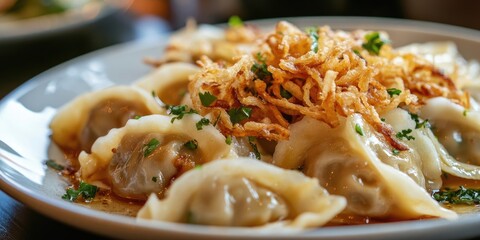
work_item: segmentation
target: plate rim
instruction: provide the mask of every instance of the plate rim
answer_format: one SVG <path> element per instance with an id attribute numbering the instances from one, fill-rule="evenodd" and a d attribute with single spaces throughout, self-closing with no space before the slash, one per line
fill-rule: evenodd
<path id="1" fill-rule="evenodd" d="M 153 236 L 160 233 L 186 237 L 212 237 L 219 238 L 226 237 L 244 237 L 288 239 L 294 236 L 306 239 L 323 237 L 332 238 L 339 238 L 387 237 L 393 234 L 405 234 L 404 230 L 409 229 L 409 234 L 420 233 L 424 231 L 439 230 L 457 225 L 472 225 L 480 223 L 480 214 L 465 215 L 460 217 L 463 222 L 441 219 L 419 220 L 431 226 L 426 228 L 424 226 L 412 229 L 412 221 L 405 222 L 383 223 L 371 225 L 323 227 L 310 231 L 303 232 L 299 235 L 284 235 L 284 231 L 280 233 L 270 232 L 266 234 L 248 229 L 207 227 L 173 223 L 154 223 L 129 217 L 121 216 L 90 209 L 58 199 L 43 195 L 9 180 L 3 171 L 0 171 L 0 189 L 15 199 L 42 214 L 66 224 L 80 228 L 91 233 L 92 229 L 75 220 L 67 221 L 62 217 L 52 211 L 48 211 L 49 208 L 59 208 L 64 216 L 72 214 L 76 215 L 80 214 L 81 219 L 98 221 L 116 226 L 122 226 L 121 231 L 127 230 L 126 237 L 132 227 L 147 231 Z M 458 32 L 466 39 L 480 42 L 480 31 L 450 25 L 412 20 L 371 17 L 298 17 L 263 19 L 245 22 L 250 23 L 270 24 L 279 20 L 286 20 L 291 22 L 300 21 L 340 21 L 344 22 L 355 21 L 359 23 L 370 23 L 374 25 L 400 25 L 399 28 L 406 27 L 413 27 L 418 29 L 431 28 L 433 34 L 440 33 L 447 36 L 449 32 Z M 144 43 L 152 47 L 167 39 L 169 35 L 167 34 L 158 39 L 143 41 L 132 41 L 115 45 L 91 52 L 72 59 L 47 70 L 27 81 L 7 95 L 0 102 L 0 114 L 8 102 L 19 98 L 44 82 L 48 82 L 47 76 L 69 66 L 87 61 L 95 56 L 104 56 L 116 51 L 134 51 L 145 47 Z M 340 228 L 343 233 L 348 231 L 350 235 L 342 235 L 332 234 L 330 230 Z M 96 229 L 96 233 L 108 236 L 113 236 L 103 229 Z M 216 233 L 212 236 L 211 229 L 220 229 Z"/>

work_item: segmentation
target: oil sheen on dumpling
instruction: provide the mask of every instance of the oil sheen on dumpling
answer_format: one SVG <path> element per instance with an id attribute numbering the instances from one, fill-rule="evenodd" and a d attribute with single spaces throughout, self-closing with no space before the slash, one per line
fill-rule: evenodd
<path id="1" fill-rule="evenodd" d="M 439 152 L 441 152 L 442 170 L 459 177 L 480 180 L 480 111 L 468 110 L 456 104 L 445 98 L 440 97 L 429 99 L 426 103 L 420 110 L 419 114 L 423 119 L 428 119 L 432 126 L 433 132 L 436 137 L 432 136 L 432 140 L 435 142 Z"/>
<path id="2" fill-rule="evenodd" d="M 97 185 L 110 187 L 114 193 L 121 197 L 133 199 L 146 199 L 151 192 L 161 194 L 170 183 L 173 178 L 196 166 L 228 155 L 231 147 L 225 143 L 225 137 L 216 129 L 212 125 L 204 126 L 202 130 L 196 130 L 196 124 L 201 118 L 197 115 L 188 115 L 171 123 L 171 117 L 160 115 L 144 116 L 137 120 L 131 119 L 124 127 L 112 130 L 105 136 L 100 138 L 93 144 L 91 155 L 83 151 L 79 157 L 81 177 L 86 181 Z"/>
<path id="3" fill-rule="evenodd" d="M 290 139 L 279 143 L 274 154 L 273 163 L 286 168 L 298 167 L 304 162 L 303 170 L 307 176 L 318 178 L 321 185 L 325 187 L 330 193 L 345 196 L 348 202 L 346 212 L 364 216 L 384 218 L 410 219 L 426 216 L 453 218 L 456 214 L 441 207 L 427 192 L 421 185 L 421 168 L 411 162 L 400 163 L 404 161 L 412 161 L 401 155 L 394 156 L 391 147 L 381 141 L 377 135 L 359 114 L 354 114 L 343 120 L 339 127 L 333 128 L 322 122 L 310 118 L 306 118 L 292 125 Z M 405 173 L 399 170 L 413 171 L 413 173 Z M 389 159 L 383 163 L 380 157 Z M 384 148 L 383 152 L 379 152 L 379 147 Z M 395 165 L 390 166 L 394 161 L 398 161 Z M 406 151 L 405 155 L 411 154 Z"/>
<path id="4" fill-rule="evenodd" d="M 309 178 L 297 171 L 282 169 L 260 161 L 248 158 L 218 160 L 208 163 L 197 169 L 188 172 L 176 180 L 168 190 L 166 198 L 159 200 L 156 195 L 151 195 L 144 207 L 139 212 L 136 218 L 206 225 L 246 227 L 257 227 L 261 226 L 298 228 L 317 227 L 324 224 L 344 209 L 346 202 L 344 197 L 329 195 L 326 190 L 319 186 L 317 180 Z"/>
<path id="5" fill-rule="evenodd" d="M 150 94 L 139 88 L 127 86 L 117 86 L 105 89 L 94 92 L 87 93 L 78 97 L 60 109 L 49 125 L 52 130 L 52 140 L 62 148 L 77 151 L 83 150 L 89 152 L 93 143 L 98 137 L 106 135 L 110 129 L 124 126 L 128 120 L 137 116 L 163 113 L 166 111 L 158 105 Z"/>
<path id="6" fill-rule="evenodd" d="M 191 100 L 187 92 L 187 86 L 189 82 L 189 76 L 198 72 L 200 68 L 190 63 L 177 62 L 175 63 L 169 63 L 162 65 L 151 73 L 139 80 L 134 84 L 150 92 L 154 92 L 163 103 L 170 105 L 184 105 L 186 104 L 190 106 L 187 101 Z"/>

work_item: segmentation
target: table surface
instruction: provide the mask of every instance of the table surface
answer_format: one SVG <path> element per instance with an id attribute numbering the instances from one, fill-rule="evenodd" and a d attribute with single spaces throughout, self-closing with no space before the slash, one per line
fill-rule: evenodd
<path id="1" fill-rule="evenodd" d="M 117 13 L 99 21 L 59 36 L 46 37 L 29 42 L 15 42 L 0 46 L 0 99 L 26 81 L 46 70 L 58 64 L 83 54 L 111 45 L 123 42 L 135 40 L 140 38 L 155 37 L 171 30 L 162 19 L 140 19 L 125 13 Z M 58 239 L 110 239 L 107 237 L 101 236 L 81 230 L 41 215 L 9 196 L 4 192 L 0 190 L 0 239 L 10 240 L 17 239 L 34 239 L 43 238 Z"/>

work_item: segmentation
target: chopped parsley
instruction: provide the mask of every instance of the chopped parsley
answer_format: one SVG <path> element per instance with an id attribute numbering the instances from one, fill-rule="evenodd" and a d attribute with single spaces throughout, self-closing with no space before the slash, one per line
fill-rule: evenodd
<path id="1" fill-rule="evenodd" d="M 184 146 L 189 149 L 192 150 L 196 150 L 198 148 L 198 144 L 197 140 L 193 139 L 194 140 L 191 140 L 185 143 Z"/>
<path id="2" fill-rule="evenodd" d="M 381 39 L 380 36 L 379 32 L 371 32 L 373 33 L 366 34 L 365 37 L 366 43 L 364 43 L 363 42 L 362 47 L 372 54 L 379 55 L 381 47 L 386 43 L 386 42 Z"/>
<path id="3" fill-rule="evenodd" d="M 383 122 L 385 122 L 387 120 L 384 118 L 379 119 Z"/>
<path id="4" fill-rule="evenodd" d="M 214 102 L 217 98 L 209 92 L 207 91 L 208 92 L 200 93 L 199 92 L 199 97 L 201 102 L 203 106 L 208 107 Z"/>
<path id="5" fill-rule="evenodd" d="M 415 137 L 414 137 L 410 135 L 408 135 L 412 133 L 412 129 L 405 129 L 400 132 L 397 132 L 396 137 L 400 139 L 404 138 L 408 140 L 415 140 Z"/>
<path id="6" fill-rule="evenodd" d="M 202 165 L 197 165 L 193 168 L 196 170 L 198 170 L 202 169 Z"/>
<path id="7" fill-rule="evenodd" d="M 151 93 L 152 97 L 156 98 L 157 97 L 156 92 L 152 90 Z"/>
<path id="8" fill-rule="evenodd" d="M 397 155 L 399 155 L 400 151 L 396 149 L 393 149 L 392 152 L 392 154 L 396 156 Z"/>
<path id="9" fill-rule="evenodd" d="M 292 94 L 286 90 L 281 86 L 280 89 L 280 94 L 283 98 L 288 99 L 290 99 L 292 96 Z"/>
<path id="10" fill-rule="evenodd" d="M 86 201 L 88 201 L 94 198 L 98 189 L 96 186 L 81 181 L 79 185 L 78 190 L 76 190 L 73 188 L 68 188 L 65 193 L 62 197 L 62 199 L 73 202 L 77 200 L 80 196 Z"/>
<path id="11" fill-rule="evenodd" d="M 400 95 L 402 91 L 398 89 L 394 88 L 389 88 L 388 90 L 387 88 L 387 92 L 390 96 L 391 97 L 392 97 L 396 95 Z"/>
<path id="12" fill-rule="evenodd" d="M 252 108 L 245 107 L 241 106 L 243 107 L 235 108 L 228 110 L 228 114 L 233 125 L 234 124 L 241 122 L 243 120 L 248 119 L 251 115 Z"/>
<path id="13" fill-rule="evenodd" d="M 464 204 L 469 205 L 480 204 L 480 189 L 474 189 L 466 188 L 460 185 L 459 189 L 455 190 L 454 189 L 446 188 L 437 192 L 433 193 L 433 198 L 439 202 L 445 203 L 456 204 Z"/>
<path id="14" fill-rule="evenodd" d="M 313 51 L 315 53 L 319 52 L 318 51 L 318 41 L 319 37 L 317 31 L 318 30 L 314 27 L 310 27 L 306 29 L 307 34 L 309 35 L 312 42 L 311 47 L 311 51 Z"/>
<path id="15" fill-rule="evenodd" d="M 51 159 L 48 160 L 44 163 L 49 167 L 55 170 L 60 171 L 64 170 L 65 168 L 64 166 L 59 164 L 55 161 Z"/>
<path id="16" fill-rule="evenodd" d="M 153 152 L 160 144 L 159 140 L 155 139 L 157 138 L 153 138 L 146 144 L 144 144 L 143 149 L 143 153 L 144 157 L 146 157 L 153 153 Z"/>
<path id="17" fill-rule="evenodd" d="M 137 120 L 141 118 L 143 116 L 137 115 L 136 115 L 132 118 L 136 120 Z"/>
<path id="18" fill-rule="evenodd" d="M 256 144 L 255 143 L 256 140 L 255 137 L 249 136 L 248 139 L 249 143 L 253 150 L 253 152 L 255 156 L 255 158 L 259 160 L 261 159 L 261 155 Z"/>
<path id="19" fill-rule="evenodd" d="M 359 50 L 355 49 L 352 50 L 357 56 L 361 57 L 361 54 Z"/>
<path id="20" fill-rule="evenodd" d="M 415 121 L 416 124 L 415 129 L 423 128 L 431 126 L 430 125 L 428 121 L 428 119 L 424 120 L 425 121 L 420 121 L 419 116 L 417 114 L 411 113 L 410 112 L 411 119 Z"/>
<path id="21" fill-rule="evenodd" d="M 198 112 L 190 108 L 187 112 L 188 105 L 181 105 L 179 106 L 169 106 L 168 109 L 168 114 L 176 116 L 171 119 L 171 123 L 178 119 L 179 120 L 183 118 L 185 114 L 194 114 Z"/>
<path id="22" fill-rule="evenodd" d="M 158 176 L 154 176 L 154 178 L 153 176 L 151 180 L 154 182 L 156 182 L 160 179 L 159 178 Z"/>
<path id="23" fill-rule="evenodd" d="M 463 112 L 463 116 L 466 117 L 468 113 L 468 111 L 466 108 Z"/>
<path id="24" fill-rule="evenodd" d="M 227 145 L 231 145 L 232 141 L 232 137 L 233 136 L 230 135 L 226 136 L 225 142 Z"/>
<path id="25" fill-rule="evenodd" d="M 364 136 L 363 130 L 362 129 L 360 125 L 358 124 L 355 125 L 355 130 L 360 136 Z"/>
<path id="26" fill-rule="evenodd" d="M 242 27 L 244 25 L 243 22 L 239 16 L 231 16 L 228 21 L 228 25 L 231 27 Z"/>
<path id="27" fill-rule="evenodd" d="M 204 125 L 205 126 L 206 126 L 210 124 L 210 120 L 206 118 L 201 118 L 196 124 L 197 131 L 198 130 L 202 130 Z"/>
<path id="28" fill-rule="evenodd" d="M 256 62 L 252 65 L 251 70 L 256 76 L 258 79 L 266 81 L 270 79 L 272 76 L 272 72 L 271 74 L 268 70 L 268 67 L 265 61 L 267 60 L 259 53 L 257 53 L 256 56 L 258 62 Z"/>

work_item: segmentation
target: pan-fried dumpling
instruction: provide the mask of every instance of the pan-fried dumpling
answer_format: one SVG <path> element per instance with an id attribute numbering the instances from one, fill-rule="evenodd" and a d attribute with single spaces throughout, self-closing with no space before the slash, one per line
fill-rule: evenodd
<path id="1" fill-rule="evenodd" d="M 106 135 L 110 129 L 124 126 L 128 120 L 137 116 L 141 116 L 153 114 L 165 113 L 165 110 L 158 105 L 150 94 L 136 87 L 124 86 L 117 86 L 93 92 L 87 93 L 78 97 L 60 109 L 49 125 L 52 130 L 52 140 L 62 148 L 77 151 L 83 150 L 89 152 L 93 143 L 98 137 Z"/>
<path id="2" fill-rule="evenodd" d="M 421 185 L 422 173 L 419 167 L 410 161 L 415 161 L 403 155 L 413 155 L 410 151 L 394 155 L 391 147 L 357 114 L 354 114 L 343 120 L 339 127 L 333 128 L 322 122 L 310 118 L 306 118 L 292 125 L 290 129 L 291 133 L 289 140 L 281 142 L 277 145 L 272 163 L 289 168 L 301 166 L 304 161 L 303 170 L 307 176 L 318 178 L 321 185 L 325 187 L 330 193 L 345 196 L 348 202 L 346 212 L 371 217 L 391 217 L 399 219 L 408 219 L 426 216 L 431 216 L 451 218 L 457 214 L 443 208 L 435 201 L 431 197 Z M 407 170 L 405 173 L 399 170 Z M 383 162 L 380 158 L 385 158 Z"/>
<path id="3" fill-rule="evenodd" d="M 198 72 L 200 68 L 190 63 L 177 62 L 175 63 L 169 63 L 162 65 L 151 73 L 141 79 L 134 84 L 144 89 L 148 92 L 154 92 L 163 103 L 170 105 L 183 105 L 187 104 L 184 100 L 190 100 L 187 91 L 187 86 L 189 82 L 189 76 Z"/>
<path id="4" fill-rule="evenodd" d="M 440 97 L 429 99 L 426 103 L 420 110 L 419 115 L 425 119 L 428 119 L 432 126 L 433 132 L 436 138 L 432 135 L 431 139 L 435 142 L 439 152 L 441 152 L 442 170 L 459 177 L 471 179 L 480 179 L 480 112 L 473 110 L 468 110 L 456 104 L 445 98 Z"/>
<path id="5" fill-rule="evenodd" d="M 202 130 L 196 130 L 196 124 L 201 118 L 197 115 L 187 115 L 182 119 L 171 122 L 172 117 L 161 115 L 151 115 L 128 121 L 124 127 L 111 130 L 106 136 L 98 138 L 93 145 L 91 153 L 81 152 L 79 156 L 81 178 L 86 181 L 97 185 L 111 187 L 113 192 L 122 197 L 136 199 L 146 199 L 151 192 L 161 194 L 170 183 L 173 178 L 196 166 L 219 158 L 229 156 L 230 146 L 225 143 L 225 138 L 217 129 L 210 125 L 204 126 Z"/>
<path id="6" fill-rule="evenodd" d="M 316 227 L 323 225 L 344 209 L 346 202 L 343 197 L 331 195 L 319 185 L 317 180 L 306 177 L 300 172 L 292 170 L 285 170 L 257 160 L 246 158 L 217 160 L 204 165 L 200 168 L 186 173 L 176 180 L 168 190 L 166 198 L 159 200 L 156 195 L 151 195 L 144 207 L 139 212 L 136 218 L 206 225 L 246 227 L 250 226 L 299 228 Z"/>

